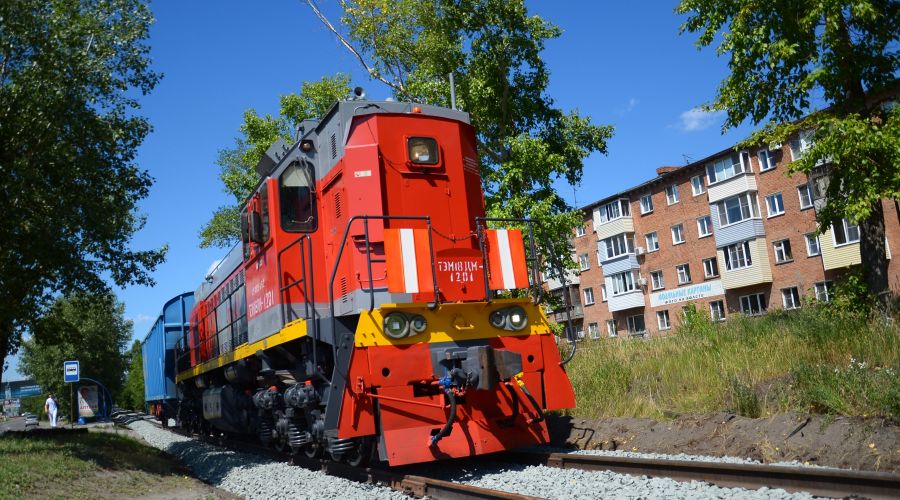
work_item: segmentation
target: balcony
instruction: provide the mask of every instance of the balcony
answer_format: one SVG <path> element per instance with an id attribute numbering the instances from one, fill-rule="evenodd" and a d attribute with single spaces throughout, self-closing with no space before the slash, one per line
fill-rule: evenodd
<path id="1" fill-rule="evenodd" d="M 766 245 L 766 238 L 758 238 L 749 242 L 750 254 L 752 265 L 744 268 L 729 270 L 725 269 L 724 265 L 725 261 L 725 256 L 722 248 L 717 250 L 717 259 L 720 264 L 722 285 L 725 290 L 729 290 L 764 283 L 770 283 L 773 281 L 771 265 Z"/>
<path id="2" fill-rule="evenodd" d="M 609 295 L 607 303 L 609 311 L 614 312 L 639 307 L 645 307 L 645 297 L 643 291 L 639 288 L 636 290 L 616 295 Z"/>
<path id="3" fill-rule="evenodd" d="M 738 174 L 728 179 L 708 186 L 708 199 L 711 204 L 747 191 L 758 191 L 756 179 L 752 172 Z"/>
<path id="4" fill-rule="evenodd" d="M 557 290 L 563 288 L 562 280 L 556 277 L 548 276 L 545 281 L 546 286 L 549 291 Z M 569 270 L 565 272 L 566 286 L 576 286 L 580 284 L 580 277 L 575 271 Z"/>
<path id="5" fill-rule="evenodd" d="M 610 259 L 601 261 L 602 269 L 604 276 L 608 276 L 633 269 L 639 269 L 638 256 L 634 253 L 627 253 Z"/>
<path id="6" fill-rule="evenodd" d="M 714 204 L 711 208 L 711 217 L 713 221 L 714 231 L 714 236 L 717 247 L 722 247 L 750 239 L 757 238 L 765 236 L 765 232 L 763 220 L 759 218 L 752 218 L 724 226 L 719 226 L 718 210 L 718 206 Z"/>
<path id="7" fill-rule="evenodd" d="M 597 233 L 597 239 L 602 240 L 621 233 L 634 233 L 634 224 L 632 216 L 625 216 L 603 223 L 597 223 L 595 220 L 595 230 Z"/>
<path id="8" fill-rule="evenodd" d="M 819 237 L 823 266 L 826 271 L 830 270 L 843 268 L 860 264 L 861 262 L 860 246 L 858 242 L 835 246 L 831 227 Z"/>
<path id="9" fill-rule="evenodd" d="M 572 320 L 581 319 L 584 317 L 584 312 L 582 304 L 576 304 L 571 307 L 570 312 L 570 316 Z M 553 318 L 556 323 L 565 323 L 567 319 L 565 308 L 561 311 L 553 312 Z"/>

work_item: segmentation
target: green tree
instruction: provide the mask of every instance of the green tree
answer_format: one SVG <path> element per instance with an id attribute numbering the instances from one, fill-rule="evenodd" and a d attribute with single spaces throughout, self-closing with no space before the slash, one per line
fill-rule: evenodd
<path id="1" fill-rule="evenodd" d="M 327 111 L 334 102 L 350 94 L 349 77 L 342 73 L 313 82 L 302 82 L 300 94 L 288 94 L 280 97 L 280 114 L 276 118 L 270 115 L 260 116 L 252 109 L 245 111 L 240 129 L 242 136 L 236 138 L 234 148 L 219 151 L 217 163 L 220 167 L 220 178 L 224 185 L 224 191 L 234 197 L 234 204 L 220 207 L 215 211 L 211 219 L 200 231 L 201 247 L 229 247 L 240 240 L 240 208 L 260 179 L 254 168 L 265 152 L 279 137 L 289 141 L 302 121 L 320 117 Z"/>
<path id="2" fill-rule="evenodd" d="M 145 394 L 142 355 L 142 347 L 141 342 L 136 340 L 132 345 L 131 349 L 126 353 L 126 359 L 128 368 L 123 390 L 117 401 L 121 407 L 136 410 L 142 410 L 144 406 L 144 398 Z"/>
<path id="3" fill-rule="evenodd" d="M 0 364 L 19 347 L 23 333 L 60 292 L 106 289 L 106 278 L 119 285 L 152 283 L 149 273 L 164 258 L 165 248 L 140 252 L 130 248 L 130 238 L 145 222 L 136 212 L 137 203 L 147 195 L 152 178 L 133 163 L 137 149 L 150 130 L 148 120 L 137 115 L 139 95 L 152 91 L 160 76 L 150 69 L 149 48 L 144 42 L 153 19 L 147 6 L 141 0 L 3 0 L 0 4 L 0 206 L 0 233 Z"/>
<path id="4" fill-rule="evenodd" d="M 541 57 L 546 42 L 562 35 L 559 28 L 538 16 L 529 14 L 522 0 L 400 0 L 389 2 L 378 0 L 342 0 L 344 35 L 318 10 L 314 2 L 307 0 L 307 4 L 322 21 L 359 60 L 372 77 L 390 87 L 398 99 L 451 106 L 450 72 L 454 74 L 458 107 L 469 113 L 479 141 L 483 185 L 488 215 L 494 217 L 529 217 L 540 221 L 557 255 L 569 257 L 571 229 L 582 219 L 555 191 L 554 183 L 560 180 L 570 185 L 578 185 L 582 177 L 584 159 L 593 152 L 607 153 L 607 140 L 613 135 L 613 127 L 593 125 L 589 117 L 557 108 L 547 92 L 550 75 Z"/>
<path id="5" fill-rule="evenodd" d="M 124 306 L 109 292 L 95 294 L 77 292 L 69 296 L 58 298 L 44 315 L 34 322 L 32 329 L 33 335 L 22 343 L 20 371 L 34 379 L 41 387 L 58 395 L 62 409 L 71 408 L 70 392 L 62 376 L 62 368 L 65 360 L 79 360 L 82 377 L 92 378 L 103 383 L 115 399 L 122 389 L 127 360 L 124 351 L 132 332 L 132 321 L 124 319 Z"/>
<path id="6" fill-rule="evenodd" d="M 812 145 L 788 171 L 809 173 L 815 166 L 828 165 L 830 179 L 826 206 L 818 215 L 820 232 L 844 217 L 859 223 L 861 231 L 860 249 L 864 279 L 870 292 L 881 297 L 881 305 L 889 304 L 884 217 L 881 199 L 900 199 L 900 115 L 883 104 L 895 98 L 900 60 L 897 50 L 900 37 L 900 3 L 890 0 L 682 0 L 675 12 L 689 16 L 680 31 L 700 34 L 696 45 L 701 48 L 718 42 L 717 53 L 728 56 L 730 73 L 720 84 L 716 98 L 707 108 L 727 111 L 724 129 L 736 127 L 746 120 L 764 125 L 741 146 L 784 141 L 800 131 L 813 130 Z M 816 109 L 816 103 L 822 103 L 825 109 Z"/>

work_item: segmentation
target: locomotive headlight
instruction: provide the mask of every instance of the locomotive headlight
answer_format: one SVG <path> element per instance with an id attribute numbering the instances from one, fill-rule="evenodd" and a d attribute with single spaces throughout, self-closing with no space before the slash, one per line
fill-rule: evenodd
<path id="1" fill-rule="evenodd" d="M 508 326 L 514 330 L 521 330 L 527 326 L 528 322 L 528 318 L 524 309 L 518 306 L 515 306 L 508 309 Z"/>
<path id="2" fill-rule="evenodd" d="M 399 339 L 405 337 L 409 330 L 409 322 L 404 314 L 398 312 L 394 312 L 387 315 L 384 319 L 384 333 L 389 337 L 393 339 Z"/>
<path id="3" fill-rule="evenodd" d="M 506 329 L 506 317 L 505 310 L 501 309 L 492 312 L 489 317 L 489 320 L 492 326 L 501 329 Z"/>
<path id="4" fill-rule="evenodd" d="M 427 321 L 423 316 L 419 315 L 414 315 L 410 321 L 411 335 L 414 334 L 423 332 L 427 327 Z"/>

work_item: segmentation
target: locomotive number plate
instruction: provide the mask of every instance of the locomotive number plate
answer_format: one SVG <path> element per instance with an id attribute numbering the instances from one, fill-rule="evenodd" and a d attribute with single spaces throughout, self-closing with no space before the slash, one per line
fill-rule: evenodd
<path id="1" fill-rule="evenodd" d="M 453 301 L 477 299 L 479 295 L 484 296 L 484 265 L 480 251 L 469 249 L 449 249 L 437 253 L 435 261 L 435 273 L 439 289 L 444 300 Z"/>

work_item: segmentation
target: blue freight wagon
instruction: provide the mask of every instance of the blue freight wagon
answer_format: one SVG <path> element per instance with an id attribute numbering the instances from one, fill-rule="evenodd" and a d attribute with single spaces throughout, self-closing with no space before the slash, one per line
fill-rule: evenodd
<path id="1" fill-rule="evenodd" d="M 142 342 L 142 350 L 144 377 L 145 403 L 147 411 L 161 419 L 164 425 L 177 413 L 177 398 L 175 380 L 175 345 L 188 335 L 190 312 L 194 304 L 194 292 L 188 292 L 177 296 L 166 302 L 161 313 Z"/>

